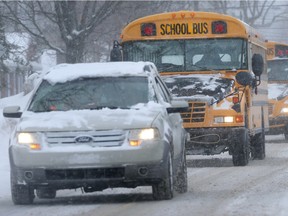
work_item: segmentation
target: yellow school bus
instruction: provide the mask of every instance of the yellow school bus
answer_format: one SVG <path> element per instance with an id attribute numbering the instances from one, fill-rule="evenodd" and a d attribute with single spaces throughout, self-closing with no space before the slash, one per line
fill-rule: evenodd
<path id="1" fill-rule="evenodd" d="M 275 135 L 280 134 L 284 134 L 287 141 L 288 137 L 288 44 L 281 43 L 273 41 L 266 41 L 267 49 L 268 81 L 268 87 L 269 95 L 268 93 L 269 105 L 269 130 L 268 134 L 272 134 Z"/>
<path id="2" fill-rule="evenodd" d="M 265 131 L 269 127 L 268 114 L 268 101 L 266 51 L 265 41 L 257 31 L 243 22 L 231 16 L 207 12 L 178 11 L 152 15 L 138 19 L 128 24 L 122 31 L 119 42 L 115 41 L 113 50 L 111 52 L 111 61 L 149 61 L 154 62 L 166 84 L 176 98 L 186 99 L 190 106 L 188 111 L 181 113 L 183 124 L 190 136 L 186 146 L 186 153 L 192 155 L 212 155 L 227 152 L 232 156 L 234 166 L 244 166 L 248 164 L 250 158 L 259 159 L 265 159 Z"/>

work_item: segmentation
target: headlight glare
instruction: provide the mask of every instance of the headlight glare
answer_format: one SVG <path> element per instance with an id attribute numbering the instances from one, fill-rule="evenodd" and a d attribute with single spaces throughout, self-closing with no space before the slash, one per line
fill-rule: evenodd
<path id="1" fill-rule="evenodd" d="M 41 149 L 41 147 L 38 136 L 36 135 L 38 134 L 32 133 L 19 133 L 18 136 L 18 142 L 19 144 L 23 144 L 29 146 L 30 149 L 37 150 Z"/>
<path id="2" fill-rule="evenodd" d="M 281 113 L 288 113 L 288 108 L 286 107 L 285 107 L 281 109 Z"/>
<path id="3" fill-rule="evenodd" d="M 233 123 L 234 119 L 233 116 L 225 116 L 224 118 L 224 122 L 227 123 Z"/>
<path id="4" fill-rule="evenodd" d="M 26 144 L 35 143 L 36 141 L 35 136 L 34 136 L 30 133 L 19 133 L 18 136 L 18 143 L 21 144 Z"/>
<path id="5" fill-rule="evenodd" d="M 139 146 L 142 142 L 144 140 L 149 140 L 158 139 L 159 137 L 159 133 L 157 129 L 153 128 L 147 128 L 145 129 L 140 129 L 130 130 L 129 135 L 129 142 L 131 146 Z"/>
<path id="6" fill-rule="evenodd" d="M 219 117 L 214 117 L 214 123 L 233 123 L 234 121 L 234 117 L 232 116 L 217 116 Z"/>
<path id="7" fill-rule="evenodd" d="M 144 140 L 149 140 L 154 139 L 155 135 L 155 133 L 154 129 L 150 128 L 151 129 L 145 129 L 141 130 L 141 132 L 139 134 L 139 139 Z"/>

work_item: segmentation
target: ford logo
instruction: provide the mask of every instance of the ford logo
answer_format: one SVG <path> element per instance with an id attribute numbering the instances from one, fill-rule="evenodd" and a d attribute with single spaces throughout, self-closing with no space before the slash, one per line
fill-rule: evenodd
<path id="1" fill-rule="evenodd" d="M 89 143 L 93 141 L 93 137 L 91 136 L 79 136 L 75 138 L 75 141 L 78 143 Z"/>

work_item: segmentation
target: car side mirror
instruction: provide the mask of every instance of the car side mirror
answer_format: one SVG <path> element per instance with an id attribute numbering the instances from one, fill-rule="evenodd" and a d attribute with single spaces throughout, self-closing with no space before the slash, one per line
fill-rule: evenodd
<path id="1" fill-rule="evenodd" d="M 120 48 L 120 43 L 119 45 L 118 41 L 114 41 L 112 51 L 111 49 L 110 56 L 110 60 L 111 62 L 122 61 L 122 52 Z"/>
<path id="2" fill-rule="evenodd" d="M 167 110 L 168 113 L 172 113 L 187 112 L 189 109 L 189 105 L 187 101 L 183 100 L 172 100 L 171 103 L 171 107 L 168 107 Z"/>
<path id="3" fill-rule="evenodd" d="M 254 54 L 252 58 L 252 67 L 253 73 L 257 76 L 261 76 L 262 72 L 263 74 L 264 65 L 264 61 L 262 55 L 258 54 Z"/>
<path id="4" fill-rule="evenodd" d="M 4 107 L 3 112 L 3 116 L 9 118 L 20 118 L 22 116 L 22 112 L 20 112 L 20 106 L 11 106 L 7 107 Z"/>
<path id="5" fill-rule="evenodd" d="M 254 82 L 254 78 L 252 76 L 249 72 L 239 72 L 235 75 L 237 76 L 235 77 L 237 82 L 241 85 L 246 86 L 252 86 L 253 82 Z"/>

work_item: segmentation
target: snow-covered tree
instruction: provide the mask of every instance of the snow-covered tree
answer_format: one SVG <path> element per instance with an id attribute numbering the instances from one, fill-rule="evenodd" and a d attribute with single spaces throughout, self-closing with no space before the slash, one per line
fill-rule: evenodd
<path id="1" fill-rule="evenodd" d="M 119 2 L 117 1 L 25 1 L 9 2 L 3 1 L 3 3 L 10 13 L 5 16 L 5 18 L 11 21 L 21 28 L 22 30 L 27 32 L 40 43 L 48 48 L 52 49 L 65 56 L 65 62 L 72 63 L 83 62 L 83 58 L 85 49 L 85 44 L 90 34 L 94 32 L 95 28 L 102 24 L 111 14 L 113 14 Z M 65 44 L 63 47 L 59 41 L 59 37 L 61 38 L 61 42 Z M 54 30 L 51 32 L 46 32 L 49 31 Z M 58 28 L 56 32 L 56 27 Z"/>

